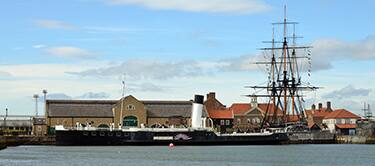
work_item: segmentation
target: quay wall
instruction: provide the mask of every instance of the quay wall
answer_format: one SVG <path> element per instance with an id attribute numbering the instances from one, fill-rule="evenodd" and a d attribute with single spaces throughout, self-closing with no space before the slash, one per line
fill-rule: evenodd
<path id="1" fill-rule="evenodd" d="M 340 136 L 336 136 L 338 137 L 336 138 L 338 143 L 343 144 L 375 144 L 375 137 L 356 136 L 351 136 L 344 135 Z"/>
<path id="2" fill-rule="evenodd" d="M 290 133 L 288 134 L 289 140 L 289 144 L 332 144 L 336 143 L 335 134 L 327 132 L 299 132 L 297 133 Z"/>
<path id="3" fill-rule="evenodd" d="M 29 145 L 55 145 L 55 137 L 49 136 L 40 136 L 42 137 L 33 136 L 27 135 L 29 136 L 0 136 L 0 143 L 1 145 L 10 146 Z"/>

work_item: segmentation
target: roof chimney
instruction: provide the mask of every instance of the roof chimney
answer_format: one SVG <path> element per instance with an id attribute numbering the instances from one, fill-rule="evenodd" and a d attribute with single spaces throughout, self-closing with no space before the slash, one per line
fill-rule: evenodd
<path id="1" fill-rule="evenodd" d="M 207 95 L 207 100 L 213 98 L 211 99 L 215 99 L 215 92 L 209 92 Z"/>
<path id="2" fill-rule="evenodd" d="M 314 104 L 312 104 L 311 109 L 314 110 L 316 109 L 316 105 Z"/>
<path id="3" fill-rule="evenodd" d="M 331 104 L 331 102 L 329 101 L 327 101 L 327 110 L 332 111 Z"/>
<path id="4" fill-rule="evenodd" d="M 322 103 L 319 103 L 318 105 L 318 109 L 321 110 L 323 107 Z"/>

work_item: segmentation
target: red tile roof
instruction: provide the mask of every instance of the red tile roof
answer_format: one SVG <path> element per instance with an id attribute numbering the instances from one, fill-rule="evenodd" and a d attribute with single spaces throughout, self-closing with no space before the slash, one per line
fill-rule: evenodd
<path id="1" fill-rule="evenodd" d="M 318 117 L 324 117 L 328 115 L 330 113 L 332 113 L 325 110 L 327 109 L 321 109 L 319 110 L 305 110 L 305 112 L 307 116 Z"/>
<path id="2" fill-rule="evenodd" d="M 332 112 L 331 112 L 324 117 L 326 119 L 339 119 L 337 118 L 344 119 L 360 119 L 360 117 L 354 114 L 349 111 L 348 111 L 345 109 L 338 109 L 336 110 Z"/>
<path id="3" fill-rule="evenodd" d="M 232 110 L 234 115 L 243 115 L 252 109 L 252 108 L 250 103 L 233 103 L 231 107 L 228 109 L 231 109 Z M 265 111 L 267 110 L 267 106 L 268 108 L 268 114 L 269 116 L 274 115 L 274 108 L 272 104 L 263 103 L 259 103 L 258 106 L 259 110 L 264 112 Z M 283 114 L 280 108 L 279 107 L 276 111 L 278 116 L 282 116 Z"/>
<path id="4" fill-rule="evenodd" d="M 349 129 L 356 128 L 356 124 L 336 124 L 336 127 L 342 129 Z"/>
<path id="5" fill-rule="evenodd" d="M 260 103 L 259 102 L 258 107 L 264 111 L 265 111 L 267 110 L 267 106 L 268 108 L 268 115 L 274 115 L 275 110 L 273 104 Z M 283 114 L 280 108 L 276 108 L 278 109 L 276 111 L 278 116 L 283 116 Z"/>
<path id="6" fill-rule="evenodd" d="M 250 103 L 233 103 L 231 107 L 230 106 L 230 110 L 232 110 L 234 115 L 242 115 L 249 111 L 251 108 L 251 107 Z"/>
<path id="7" fill-rule="evenodd" d="M 218 109 L 220 110 L 207 110 L 209 117 L 215 119 L 232 119 L 234 118 L 233 113 L 233 111 L 229 109 L 220 109 L 222 110 Z"/>

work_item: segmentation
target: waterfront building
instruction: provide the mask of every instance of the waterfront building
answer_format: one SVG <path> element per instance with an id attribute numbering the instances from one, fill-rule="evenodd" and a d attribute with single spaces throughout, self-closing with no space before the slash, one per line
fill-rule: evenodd
<path id="1" fill-rule="evenodd" d="M 214 92 L 209 92 L 206 96 L 206 101 L 204 101 L 204 105 L 207 111 L 208 110 L 219 110 L 226 109 L 226 106 L 219 101 L 216 97 L 216 93 Z"/>
<path id="2" fill-rule="evenodd" d="M 234 130 L 237 132 L 252 132 L 260 129 L 261 125 L 261 123 L 265 117 L 266 115 L 268 120 L 268 121 L 272 121 L 278 123 L 282 121 L 283 115 L 280 109 L 281 108 L 277 108 L 275 113 L 274 109 L 273 104 L 263 103 L 258 103 L 256 98 L 252 98 L 251 102 L 249 103 L 233 103 L 229 109 L 233 111 L 234 117 Z"/>
<path id="3" fill-rule="evenodd" d="M 213 109 L 209 109 L 211 110 L 207 110 L 209 118 L 212 120 L 213 126 L 215 129 L 221 133 L 232 133 L 233 131 L 233 120 L 234 118 L 233 111 L 229 109 L 219 109 L 217 110 Z"/>
<path id="4" fill-rule="evenodd" d="M 355 135 L 356 131 L 356 127 L 357 127 L 356 123 L 360 118 L 360 117 L 356 115 L 345 109 L 337 109 L 333 111 L 326 115 L 322 121 L 328 128 L 331 132 L 339 134 L 348 135 Z"/>
<path id="5" fill-rule="evenodd" d="M 233 121 L 234 117 L 233 115 L 233 111 L 229 109 L 216 98 L 216 96 L 215 92 L 209 92 L 206 97 L 206 101 L 204 101 L 204 106 L 207 111 L 208 115 L 208 117 L 212 120 L 212 124 L 216 131 L 218 131 L 222 133 L 229 133 L 233 132 Z"/>
<path id="6" fill-rule="evenodd" d="M 46 116 L 48 131 L 49 134 L 54 134 L 54 126 L 58 125 L 62 125 L 66 127 L 75 127 L 78 122 L 81 127 L 90 127 L 88 126 L 97 127 L 108 127 L 113 121 L 114 117 L 112 111 L 113 106 L 116 104 L 117 100 L 46 100 Z"/>
<path id="7" fill-rule="evenodd" d="M 319 130 L 327 128 L 327 127 L 323 122 L 323 120 L 325 117 L 326 116 L 333 111 L 332 106 L 331 108 L 331 103 L 329 100 L 326 104 L 326 107 L 323 107 L 323 104 L 321 103 L 318 104 L 318 108 L 317 109 L 315 104 L 312 104 L 311 109 L 305 111 L 305 115 L 307 120 L 308 126 L 311 129 L 315 130 Z"/>
<path id="8" fill-rule="evenodd" d="M 0 122 L 0 135 L 31 135 L 32 131 L 32 121 L 31 119 L 17 118 L 11 118 L 9 119 L 1 119 Z"/>
<path id="9" fill-rule="evenodd" d="M 133 96 L 129 95 L 119 100 L 46 100 L 46 109 L 47 126 L 49 129 L 49 134 L 53 134 L 54 126 L 59 125 L 66 127 L 91 127 L 97 127 L 101 128 L 118 127 L 185 127 L 191 124 L 190 120 L 192 104 L 192 101 L 188 100 L 184 101 L 148 100 L 139 100 Z M 203 117 L 208 117 L 205 109 L 203 112 Z"/>

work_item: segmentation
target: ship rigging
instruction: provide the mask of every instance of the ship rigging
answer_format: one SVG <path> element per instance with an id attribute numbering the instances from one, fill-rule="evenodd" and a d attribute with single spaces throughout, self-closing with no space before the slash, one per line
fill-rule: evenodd
<path id="1" fill-rule="evenodd" d="M 264 117 L 261 124 L 261 128 L 272 127 L 281 127 L 290 124 L 301 123 L 305 123 L 306 121 L 304 114 L 304 91 L 313 91 L 319 88 L 302 81 L 302 73 L 306 73 L 310 78 L 311 72 L 311 53 L 310 46 L 299 46 L 296 42 L 297 38 L 301 38 L 300 36 L 296 36 L 295 30 L 298 22 L 291 22 L 287 20 L 286 13 L 286 6 L 284 6 L 284 22 L 272 23 L 273 29 L 272 40 L 264 43 L 272 43 L 271 47 L 263 48 L 259 49 L 265 52 L 265 54 L 270 53 L 271 57 L 266 57 L 267 60 L 263 62 L 257 62 L 254 64 L 266 65 L 268 74 L 268 83 L 264 86 L 249 86 L 245 87 L 254 89 L 255 93 L 245 96 L 253 98 L 261 97 L 262 98 L 268 99 L 268 102 Z M 280 40 L 282 41 L 276 41 L 275 29 L 276 25 L 278 27 L 282 26 L 282 34 Z M 288 34 L 288 27 L 293 27 L 292 34 Z M 278 112 L 281 112 L 283 118 L 278 118 Z M 256 94 L 263 90 L 267 92 L 263 94 Z M 308 69 L 303 69 L 304 65 L 308 67 Z M 272 116 L 268 116 L 269 114 L 272 113 Z M 292 43 L 291 47 L 289 43 Z"/>

